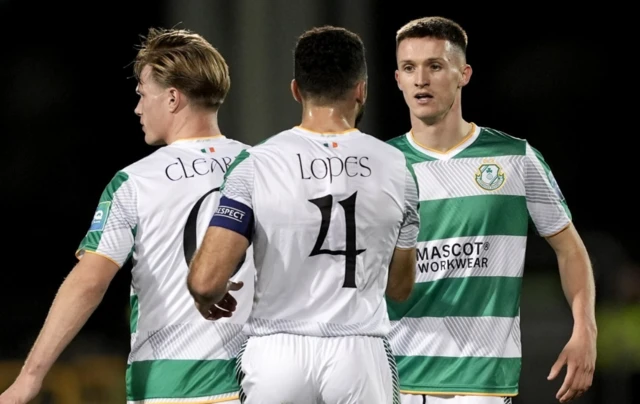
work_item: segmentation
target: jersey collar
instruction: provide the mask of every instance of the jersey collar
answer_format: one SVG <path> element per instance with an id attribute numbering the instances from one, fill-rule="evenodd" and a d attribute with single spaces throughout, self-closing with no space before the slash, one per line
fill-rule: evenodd
<path id="1" fill-rule="evenodd" d="M 472 122 L 472 127 L 468 134 L 456 145 L 447 151 L 443 152 L 428 148 L 418 143 L 415 139 L 411 131 L 405 134 L 405 136 L 409 144 L 417 151 L 434 159 L 441 160 L 447 160 L 451 159 L 475 142 L 481 132 L 481 128 Z"/>
<path id="2" fill-rule="evenodd" d="M 209 141 L 219 139 L 225 139 L 227 138 L 223 135 L 216 135 L 218 136 L 200 137 L 195 137 L 189 138 L 179 139 L 171 143 L 171 145 L 186 143 L 191 143 L 205 141 Z"/>

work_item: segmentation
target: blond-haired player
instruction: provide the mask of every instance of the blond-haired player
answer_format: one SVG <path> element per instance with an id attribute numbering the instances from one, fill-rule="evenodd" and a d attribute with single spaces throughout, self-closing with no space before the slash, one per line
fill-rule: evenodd
<path id="1" fill-rule="evenodd" d="M 2 404 L 25 404 L 38 394 L 43 379 L 62 351 L 72 340 L 101 301 L 113 277 L 129 258 L 133 261 L 131 292 L 131 347 L 126 376 L 128 403 L 190 402 L 207 403 L 236 400 L 238 387 L 234 377 L 234 358 L 243 341 L 241 329 L 250 307 L 253 283 L 251 259 L 241 266 L 235 277 L 246 285 L 236 296 L 243 303 L 232 319 L 212 322 L 202 318 L 194 306 L 185 284 L 189 263 L 215 209 L 224 175 L 235 157 L 248 146 L 223 136 L 218 126 L 217 113 L 230 88 L 229 68 L 220 53 L 200 35 L 186 30 L 151 29 L 136 57 L 134 69 L 138 82 L 137 91 L 140 97 L 135 113 L 139 116 L 147 144 L 164 146 L 148 156 L 118 171 L 103 191 L 88 230 L 77 251 L 79 261 L 62 284 L 39 336 L 18 378 L 0 398 Z"/>

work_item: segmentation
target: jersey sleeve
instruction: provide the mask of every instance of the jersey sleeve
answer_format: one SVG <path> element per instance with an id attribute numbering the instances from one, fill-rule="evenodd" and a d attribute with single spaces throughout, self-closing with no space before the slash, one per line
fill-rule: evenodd
<path id="1" fill-rule="evenodd" d="M 221 190 L 221 198 L 217 209 L 210 222 L 210 226 L 216 226 L 225 228 L 241 234 L 251 241 L 254 223 L 253 210 L 254 168 L 254 158 L 247 150 L 243 150 L 236 158 L 227 171 Z"/>
<path id="2" fill-rule="evenodd" d="M 571 214 L 565 199 L 554 177 L 550 168 L 539 151 L 532 147 L 527 142 L 526 147 L 525 172 L 525 187 L 527 207 L 530 216 L 536 228 L 538 234 L 544 237 L 548 237 L 556 234 L 568 226 L 572 219 Z"/>
<path id="3" fill-rule="evenodd" d="M 138 219 L 137 208 L 137 191 L 134 183 L 126 172 L 118 172 L 104 189 L 87 233 L 76 251 L 76 257 L 80 258 L 87 252 L 98 254 L 107 258 L 120 267 L 125 263 L 133 251 Z"/>
<path id="4" fill-rule="evenodd" d="M 412 248 L 416 246 L 420 226 L 418 189 L 417 182 L 414 175 L 413 170 L 410 166 L 407 166 L 405 172 L 405 196 L 403 222 L 400 231 L 396 247 L 401 248 Z"/>

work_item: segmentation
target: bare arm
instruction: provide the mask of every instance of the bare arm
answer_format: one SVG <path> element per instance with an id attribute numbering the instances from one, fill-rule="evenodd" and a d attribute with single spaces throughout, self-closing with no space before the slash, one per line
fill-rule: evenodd
<path id="1" fill-rule="evenodd" d="M 548 237 L 547 240 L 556 253 L 563 290 L 572 312 L 574 321 L 572 336 L 553 365 L 548 378 L 554 379 L 566 363 L 567 369 L 565 379 L 556 396 L 562 402 L 567 402 L 583 394 L 591 385 L 595 368 L 597 328 L 595 318 L 595 284 L 587 251 L 573 224 L 569 224 L 567 228 L 555 235 Z"/>
<path id="2" fill-rule="evenodd" d="M 232 290 L 240 290 L 242 283 L 229 282 L 233 272 L 238 266 L 249 245 L 254 228 L 253 215 L 252 194 L 254 173 L 252 156 L 244 149 L 236 158 L 227 172 L 221 191 L 221 196 L 218 207 L 212 218 L 202 243 L 191 262 L 187 282 L 188 289 L 195 301 L 197 309 L 205 318 L 215 320 L 221 317 L 230 317 L 235 308 L 237 302 L 228 292 Z"/>
<path id="3" fill-rule="evenodd" d="M 134 182 L 126 172 L 118 171 L 103 191 L 89 228 L 75 253 L 80 259 L 61 285 L 38 337 L 19 375 L 12 385 L 0 396 L 0 404 L 27 404 L 38 394 L 44 378 L 60 355 L 77 334 L 102 300 L 107 289 L 118 270 L 127 259 L 135 243 L 135 233 L 134 229 L 137 225 L 137 190 Z"/>
<path id="4" fill-rule="evenodd" d="M 569 224 L 567 228 L 557 234 L 547 238 L 548 242 L 555 251 L 557 258 L 563 291 L 572 311 L 574 322 L 574 331 L 596 334 L 597 330 L 595 319 L 595 284 L 589 257 L 585 247 L 573 224 Z"/>
<path id="5" fill-rule="evenodd" d="M 86 253 L 69 274 L 62 284 L 55 298 L 39 335 L 25 363 L 20 377 L 28 376 L 41 382 L 59 356 L 77 334 L 102 300 L 108 287 L 119 268 L 114 262 L 98 254 Z"/>
<path id="6" fill-rule="evenodd" d="M 418 186 L 412 173 L 412 169 L 408 164 L 405 173 L 405 182 L 404 209 L 403 220 L 394 252 L 391 261 L 389 269 L 389 276 L 386 291 L 386 295 L 391 299 L 397 301 L 405 301 L 410 296 L 415 282 L 416 274 L 416 244 L 420 226 Z"/>
<path id="7" fill-rule="evenodd" d="M 566 202 L 558 184 L 554 177 L 548 164 L 538 150 L 526 143 L 525 176 L 525 184 L 527 208 L 539 234 L 543 235 L 556 253 L 563 291 L 572 311 L 574 321 L 573 334 L 552 366 L 548 379 L 555 379 L 566 363 L 567 369 L 565 380 L 555 397 L 561 402 L 565 402 L 581 395 L 591 384 L 596 354 L 595 293 L 594 282 L 589 257 L 582 241 L 571 221 L 571 216 Z"/>
<path id="8" fill-rule="evenodd" d="M 196 303 L 204 307 L 209 307 L 221 301 L 228 290 L 228 283 L 234 271 L 238 266 L 249 245 L 246 237 L 234 231 L 221 227 L 213 226 L 208 228 L 201 246 L 198 250 L 191 264 L 187 282 L 188 288 Z"/>
<path id="9" fill-rule="evenodd" d="M 389 278 L 386 291 L 386 295 L 393 300 L 398 301 L 405 301 L 410 295 L 415 282 L 416 266 L 416 252 L 415 248 L 404 249 L 402 248 L 396 248 L 392 257 L 389 273 Z"/>

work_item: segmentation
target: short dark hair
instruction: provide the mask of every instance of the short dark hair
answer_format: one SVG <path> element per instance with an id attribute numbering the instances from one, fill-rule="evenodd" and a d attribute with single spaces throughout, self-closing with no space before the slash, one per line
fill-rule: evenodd
<path id="1" fill-rule="evenodd" d="M 468 41 L 468 37 L 464 29 L 457 23 L 450 19 L 437 16 L 432 17 L 426 17 L 410 21 L 397 31 L 396 38 L 396 49 L 403 40 L 413 38 L 420 38 L 431 37 L 443 40 L 447 40 L 461 50 L 463 54 L 466 54 Z"/>
<path id="2" fill-rule="evenodd" d="M 358 81 L 366 79 L 367 69 L 364 44 L 358 35 L 344 28 L 328 26 L 314 28 L 305 32 L 298 38 L 294 52 L 294 78 L 303 97 L 309 97 L 327 102 L 336 101 L 344 98 L 346 92 L 354 88 Z"/>

